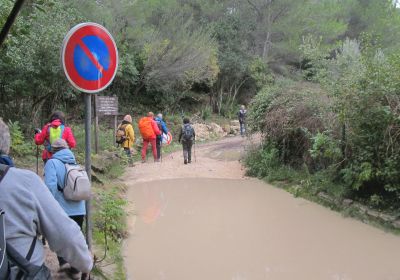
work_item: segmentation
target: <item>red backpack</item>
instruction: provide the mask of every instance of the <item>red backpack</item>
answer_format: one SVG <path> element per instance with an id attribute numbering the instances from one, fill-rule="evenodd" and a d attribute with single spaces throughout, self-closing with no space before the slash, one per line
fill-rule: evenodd
<path id="1" fill-rule="evenodd" d="M 152 125 L 153 119 L 150 117 L 144 117 L 140 119 L 138 125 L 140 133 L 143 139 L 147 139 L 151 138 L 155 136 Z"/>

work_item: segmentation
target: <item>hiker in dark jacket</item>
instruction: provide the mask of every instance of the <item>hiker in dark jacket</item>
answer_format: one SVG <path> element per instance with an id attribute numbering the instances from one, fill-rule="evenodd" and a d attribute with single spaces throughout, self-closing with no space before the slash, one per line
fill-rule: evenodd
<path id="1" fill-rule="evenodd" d="M 190 121 L 188 118 L 184 118 L 183 123 L 184 123 L 180 132 L 178 141 L 180 142 L 182 141 L 184 164 L 191 163 L 191 151 L 193 144 L 195 140 L 195 133 L 194 129 L 190 123 Z"/>
<path id="2" fill-rule="evenodd" d="M 156 136 L 156 143 L 157 155 L 157 159 L 160 160 L 161 156 L 161 148 L 163 136 L 163 134 L 168 134 L 168 129 L 165 122 L 163 121 L 163 117 L 161 113 L 159 113 L 155 119 L 161 132 L 161 134 Z"/>
<path id="3" fill-rule="evenodd" d="M 75 158 L 64 139 L 57 139 L 52 145 L 52 158 L 46 162 L 44 171 L 45 177 L 45 183 L 54 197 L 69 217 L 71 219 L 82 229 L 83 221 L 86 214 L 85 201 L 75 201 L 67 200 L 64 196 L 62 189 L 64 186 L 66 171 L 65 164 L 76 164 Z M 80 279 L 81 274 L 79 270 L 69 265 L 62 257 L 58 257 L 60 269 L 59 273 L 65 273 L 73 279 Z"/>
<path id="4" fill-rule="evenodd" d="M 83 235 L 76 223 L 71 220 L 53 197 L 40 178 L 33 172 L 13 167 L 9 167 L 0 180 L 0 206 L 5 212 L 5 232 L 7 243 L 11 244 L 21 256 L 27 256 L 29 250 L 33 245 L 33 252 L 30 260 L 31 264 L 38 266 L 44 265 L 45 254 L 42 242 L 36 237 L 40 235 L 44 236 L 48 242 L 50 249 L 67 260 L 73 266 L 84 272 L 90 272 L 93 265 L 93 261 L 87 246 Z M 8 154 L 10 146 L 10 137 L 9 130 L 0 117 L 0 151 L 5 154 Z M 11 272 L 11 279 L 15 279 L 15 275 L 20 270 L 16 267 L 12 267 Z"/>
<path id="5" fill-rule="evenodd" d="M 240 132 L 241 136 L 244 136 L 246 131 L 246 120 L 247 110 L 246 110 L 244 105 L 241 105 L 240 109 L 238 113 L 238 118 L 240 125 Z"/>

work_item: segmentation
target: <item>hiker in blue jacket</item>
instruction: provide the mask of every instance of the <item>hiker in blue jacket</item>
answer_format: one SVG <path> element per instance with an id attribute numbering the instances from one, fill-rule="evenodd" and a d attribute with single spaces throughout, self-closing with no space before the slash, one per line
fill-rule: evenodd
<path id="1" fill-rule="evenodd" d="M 163 121 L 163 117 L 161 113 L 158 113 L 156 118 L 155 119 L 159 128 L 161 132 L 161 134 L 156 136 L 156 142 L 157 156 L 157 160 L 160 160 L 161 156 L 161 147 L 163 136 L 163 134 L 168 134 L 168 129 L 165 122 Z"/>
<path id="2" fill-rule="evenodd" d="M 62 191 L 66 174 L 66 169 L 65 164 L 77 164 L 74 155 L 68 146 L 67 142 L 63 139 L 57 139 L 52 145 L 52 149 L 53 157 L 46 162 L 44 171 L 45 175 L 45 183 L 54 197 L 69 217 L 77 223 L 82 230 L 83 221 L 86 214 L 85 201 L 76 201 L 66 200 Z M 62 258 L 58 257 L 60 268 L 60 273 L 64 272 L 74 279 L 80 279 L 80 272 L 76 269 L 72 267 Z"/>

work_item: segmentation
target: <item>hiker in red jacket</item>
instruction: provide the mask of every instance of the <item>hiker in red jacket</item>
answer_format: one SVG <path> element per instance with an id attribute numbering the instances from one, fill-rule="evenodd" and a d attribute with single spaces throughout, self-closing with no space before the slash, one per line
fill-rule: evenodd
<path id="1" fill-rule="evenodd" d="M 139 120 L 139 128 L 141 135 L 143 139 L 143 145 L 141 153 L 143 164 L 146 160 L 146 156 L 148 144 L 150 143 L 152 147 L 153 156 L 155 162 L 159 161 L 157 158 L 156 141 L 156 137 L 157 135 L 161 135 L 161 131 L 160 131 L 156 122 L 154 119 L 154 115 L 151 111 L 147 115 L 147 117 L 143 117 L 143 118 Z"/>
<path id="2" fill-rule="evenodd" d="M 70 127 L 65 126 L 65 116 L 63 112 L 59 111 L 55 111 L 50 118 L 50 122 L 45 125 L 42 129 L 35 129 L 35 137 L 34 137 L 36 145 L 44 145 L 44 149 L 42 154 L 42 158 L 44 162 L 45 162 L 52 157 L 51 148 L 51 144 L 56 140 L 61 138 L 66 141 L 70 149 L 75 148 L 76 145 L 76 141 Z"/>

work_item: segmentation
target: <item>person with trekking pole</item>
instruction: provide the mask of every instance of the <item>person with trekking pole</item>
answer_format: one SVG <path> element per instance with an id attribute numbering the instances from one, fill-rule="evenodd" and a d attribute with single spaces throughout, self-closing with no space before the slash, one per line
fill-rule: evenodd
<path id="1" fill-rule="evenodd" d="M 168 134 L 168 129 L 165 122 L 163 120 L 163 115 L 160 113 L 158 113 L 156 118 L 155 119 L 156 122 L 161 133 L 161 134 L 156 136 L 156 142 L 157 156 L 157 160 L 162 160 L 162 150 L 163 134 Z"/>
<path id="2" fill-rule="evenodd" d="M 141 154 L 142 159 L 142 163 L 146 163 L 146 158 L 147 148 L 149 144 L 151 145 L 153 154 L 154 162 L 158 162 L 157 156 L 156 143 L 156 136 L 161 135 L 161 131 L 160 131 L 156 122 L 154 119 L 154 113 L 152 112 L 148 112 L 147 117 L 144 117 L 140 119 L 138 124 L 139 130 L 143 140 L 143 144 Z"/>
<path id="3" fill-rule="evenodd" d="M 190 123 L 190 121 L 188 118 L 184 118 L 183 121 L 183 125 L 180 132 L 178 142 L 182 143 L 184 161 L 184 165 L 185 164 L 191 163 L 191 151 L 193 144 L 195 140 L 195 133 L 194 129 Z"/>
<path id="4" fill-rule="evenodd" d="M 44 149 L 42 153 L 42 159 L 45 164 L 52 156 L 51 147 L 52 143 L 58 139 L 64 139 L 67 143 L 70 149 L 74 149 L 76 145 L 76 141 L 71 128 L 65 125 L 65 116 L 63 112 L 59 111 L 56 111 L 51 114 L 49 122 L 41 129 L 35 128 L 35 134 L 34 139 L 36 145 L 44 145 Z"/>
<path id="5" fill-rule="evenodd" d="M 44 264 L 45 252 L 43 244 L 37 239 L 38 235 L 44 236 L 47 240 L 52 251 L 61 256 L 74 267 L 85 273 L 89 273 L 93 266 L 93 257 L 89 250 L 84 237 L 78 225 L 70 219 L 54 198 L 49 190 L 38 175 L 31 171 L 0 164 L 0 202 L 1 208 L 0 215 L 4 221 L 0 223 L 0 232 L 5 234 L 5 239 L 1 238 L 0 243 L 2 257 L 6 251 L 12 262 L 3 257 L 0 266 L 0 279 L 36 279 L 51 280 L 50 270 Z M 7 155 L 10 149 L 10 135 L 8 126 L 0 119 L 0 153 Z"/>

